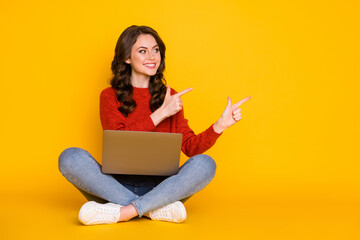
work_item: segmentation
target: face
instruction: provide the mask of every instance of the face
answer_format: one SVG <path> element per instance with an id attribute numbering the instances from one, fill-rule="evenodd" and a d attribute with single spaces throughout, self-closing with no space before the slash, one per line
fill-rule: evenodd
<path id="1" fill-rule="evenodd" d="M 148 34 L 140 34 L 137 39 L 134 45 L 132 46 L 131 57 L 125 61 L 127 63 L 131 65 L 132 69 L 132 74 L 140 75 L 151 76 L 155 75 L 160 64 L 161 60 L 160 50 L 157 43 L 155 39 L 152 35 Z"/>

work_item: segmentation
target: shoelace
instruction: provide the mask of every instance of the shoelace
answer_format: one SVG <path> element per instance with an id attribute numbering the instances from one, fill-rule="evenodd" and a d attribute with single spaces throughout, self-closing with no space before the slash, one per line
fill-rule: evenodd
<path id="1" fill-rule="evenodd" d="M 119 211 L 116 209 L 111 207 L 97 206 L 96 208 L 97 214 L 95 218 L 96 220 L 105 221 L 117 221 L 116 216 L 113 214 L 115 214 Z"/>
<path id="2" fill-rule="evenodd" d="M 175 221 L 175 220 L 172 216 L 171 212 L 169 211 L 170 207 L 171 206 L 167 206 L 161 209 L 156 211 L 156 213 L 152 213 L 151 216 L 153 218 L 157 220 L 171 220 Z"/>

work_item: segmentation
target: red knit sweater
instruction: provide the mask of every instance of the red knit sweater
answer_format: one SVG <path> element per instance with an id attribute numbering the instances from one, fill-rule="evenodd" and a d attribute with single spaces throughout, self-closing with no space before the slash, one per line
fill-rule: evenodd
<path id="1" fill-rule="evenodd" d="M 184 113 L 183 109 L 176 114 L 163 120 L 161 123 L 155 126 L 150 116 L 152 114 L 149 103 L 151 98 L 148 88 L 139 88 L 133 87 L 133 98 L 136 102 L 137 105 L 133 112 L 131 112 L 126 118 L 117 110 L 121 105 L 116 96 L 116 91 L 113 87 L 108 87 L 101 92 L 100 97 L 100 117 L 102 126 L 104 130 L 117 130 L 140 131 L 163 132 L 178 133 L 182 133 L 183 137 L 182 142 L 182 151 L 186 156 L 190 157 L 204 152 L 214 145 L 217 139 L 221 135 L 215 132 L 212 124 L 208 129 L 197 135 L 192 131 L 188 125 L 188 120 L 184 118 Z M 171 89 L 171 95 L 176 94 L 175 90 Z"/>

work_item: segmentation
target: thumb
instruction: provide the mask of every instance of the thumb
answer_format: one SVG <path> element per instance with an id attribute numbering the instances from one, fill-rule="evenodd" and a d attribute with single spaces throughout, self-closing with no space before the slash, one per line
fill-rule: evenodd
<path id="1" fill-rule="evenodd" d="M 166 98 L 171 95 L 171 89 L 168 84 L 167 87 L 165 98 Z"/>
<path id="2" fill-rule="evenodd" d="M 231 107 L 232 102 L 230 97 L 226 97 L 228 98 L 228 102 L 226 108 L 227 109 Z"/>
<path id="3" fill-rule="evenodd" d="M 223 114 L 227 115 L 225 114 L 228 114 L 229 110 L 230 112 L 231 106 L 231 99 L 232 98 L 228 97 L 228 102 L 226 107 L 223 113 Z"/>

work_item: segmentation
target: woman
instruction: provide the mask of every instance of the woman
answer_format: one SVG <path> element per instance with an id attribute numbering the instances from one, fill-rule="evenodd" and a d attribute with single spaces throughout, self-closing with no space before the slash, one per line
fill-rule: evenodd
<path id="1" fill-rule="evenodd" d="M 82 206 L 79 213 L 79 219 L 84 225 L 105 224 L 127 221 L 136 216 L 145 216 L 153 220 L 173 222 L 181 222 L 185 220 L 187 215 L 183 202 L 206 186 L 214 178 L 216 165 L 212 158 L 202 153 L 210 148 L 225 129 L 234 124 L 241 119 L 239 106 L 251 97 L 246 98 L 232 106 L 230 97 L 225 110 L 218 121 L 213 124 L 205 131 L 197 135 L 190 129 L 184 116 L 181 96 L 193 89 L 189 88 L 178 93 L 167 85 L 163 75 L 165 67 L 165 46 L 156 31 L 149 27 L 132 25 L 125 30 L 118 40 L 111 68 L 114 75 L 111 81 L 111 86 L 102 91 L 100 97 L 100 116 L 103 129 L 110 130 L 147 131 L 183 133 L 182 150 L 189 158 L 180 168 L 178 174 L 169 177 L 109 174 L 102 174 L 100 165 L 87 151 L 77 148 L 66 149 L 59 157 L 59 168 L 61 172 L 89 201 Z"/>

